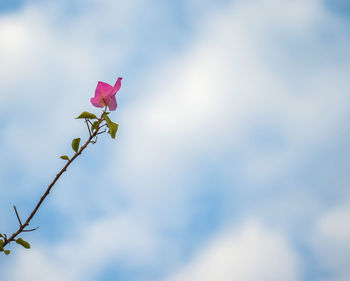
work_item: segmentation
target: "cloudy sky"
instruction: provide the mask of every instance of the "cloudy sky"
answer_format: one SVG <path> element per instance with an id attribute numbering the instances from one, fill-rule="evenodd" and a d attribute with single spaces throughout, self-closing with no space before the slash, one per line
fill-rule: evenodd
<path id="1" fill-rule="evenodd" d="M 12 208 L 15 203 L 23 219 L 29 214 L 43 191 L 65 162 L 58 157 L 63 154 L 73 155 L 69 144 L 74 137 L 87 138 L 85 123 L 73 118 L 84 110 L 99 113 L 89 102 L 98 80 L 113 84 L 119 76 L 123 77 L 121 90 L 117 95 L 118 109 L 109 116 L 120 125 L 116 141 L 104 134 L 78 158 L 58 182 L 32 222 L 32 227 L 41 226 L 38 230 L 22 236 L 31 243 L 31 251 L 11 244 L 11 256 L 0 256 L 1 281 L 280 281 L 346 281 L 350 279 L 350 83 L 350 3 L 345 0 L 188 0 L 184 1 L 110 0 L 27 0 L 19 1 L 1 0 L 0 5 L 0 232 L 9 234 L 16 230 L 17 221 Z"/>

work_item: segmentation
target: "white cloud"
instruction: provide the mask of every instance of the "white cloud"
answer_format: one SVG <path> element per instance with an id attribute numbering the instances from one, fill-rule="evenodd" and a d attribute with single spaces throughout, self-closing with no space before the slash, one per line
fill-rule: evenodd
<path id="1" fill-rule="evenodd" d="M 234 230 L 227 231 L 221 235 L 219 235 L 204 247 L 191 261 L 172 276 L 166 281 L 230 281 L 234 280 L 247 281 L 254 281 L 258 280 L 265 281 L 283 280 L 288 281 L 295 281 L 300 280 L 300 271 L 297 257 L 293 249 L 288 242 L 283 236 L 264 227 L 255 222 L 247 222 L 246 224 Z"/>
<path id="2" fill-rule="evenodd" d="M 8 280 L 18 281 L 21 280 L 35 281 L 46 280 L 62 280 L 67 281 L 90 280 L 94 280 L 96 274 L 106 266 L 110 264 L 126 266 L 131 264 L 135 266 L 139 265 L 148 266 L 155 263 L 155 259 L 159 259 L 159 250 L 163 245 L 162 239 L 156 235 L 148 225 L 129 214 L 125 215 L 121 214 L 116 216 L 87 222 L 81 222 L 77 225 L 75 235 L 72 231 L 68 239 L 61 243 L 43 246 L 42 242 L 38 241 L 32 244 L 33 249 L 27 250 L 15 249 L 13 255 L 17 256 L 12 264 L 4 270 L 4 274 L 8 276 Z"/>
<path id="3" fill-rule="evenodd" d="M 49 257 L 43 254 L 41 250 L 37 249 L 31 249 L 30 252 L 20 254 L 17 252 L 18 257 L 15 260 L 11 265 L 11 266 L 4 270 L 2 270 L 2 278 L 6 278 L 3 280 L 26 280 L 30 281 L 39 280 L 45 280 L 49 279 L 53 281 L 57 281 L 62 280 L 66 281 L 71 280 L 66 278 L 66 271 L 59 265 L 52 263 L 52 256 Z"/>
<path id="4" fill-rule="evenodd" d="M 62 151 L 63 143 L 73 135 L 73 131 L 82 131 L 73 119 L 78 110 L 82 110 L 81 100 L 85 100 L 85 91 L 93 89 L 94 83 L 87 85 L 86 81 L 93 81 L 97 78 L 96 65 L 96 60 L 88 48 L 84 47 L 84 42 L 71 40 L 72 34 L 62 33 L 55 23 L 57 16 L 50 8 L 38 6 L 27 6 L 22 10 L 16 13 L 0 17 L 0 35 L 4 43 L 0 47 L 0 58 L 2 62 L 0 69 L 0 74 L 2 78 L 1 91 L 1 110 L 7 117 L 3 130 L 6 137 L 4 144 L 4 150 L 12 160 L 20 163 L 16 164 L 27 172 L 33 173 L 43 167 L 49 168 L 58 164 L 51 159 L 56 159 L 58 151 Z M 33 159 L 37 160 L 33 166 Z"/>
<path id="5" fill-rule="evenodd" d="M 349 199 L 342 204 L 329 210 L 316 221 L 314 230 L 311 236 L 309 237 L 310 243 L 313 247 L 314 254 L 316 255 L 318 261 L 331 273 L 330 278 L 326 278 L 323 280 L 341 281 L 345 281 L 349 279 L 350 273 L 349 265 L 350 261 L 350 227 L 349 223 L 350 215 Z"/>
<path id="6" fill-rule="evenodd" d="M 349 105 L 345 73 L 342 66 L 331 69 L 314 69 L 302 79 L 289 69 L 288 50 L 281 54 L 285 40 L 303 40 L 307 37 L 311 45 L 320 39 L 313 31 L 318 25 L 335 21 L 323 10 L 319 1 L 249 1 L 232 3 L 223 11 L 215 11 L 201 25 L 197 36 L 184 52 L 176 55 L 163 65 L 159 66 L 146 76 L 150 80 L 138 90 L 144 94 L 130 106 L 121 110 L 123 117 L 121 129 L 123 134 L 119 144 L 115 163 L 109 167 L 117 172 L 107 171 L 119 180 L 133 199 L 142 198 L 148 199 L 154 187 L 156 196 L 165 187 L 187 190 L 189 185 L 173 182 L 188 176 L 201 161 L 217 161 L 218 155 L 232 155 L 231 165 L 238 158 L 240 174 L 248 180 L 260 184 L 288 171 L 302 162 L 308 150 L 319 147 L 332 140 L 346 122 Z M 282 146 L 260 144 L 256 131 L 271 132 L 282 140 Z M 277 53 L 280 58 L 287 61 L 282 70 L 278 69 L 265 50 Z M 303 60 L 297 59 L 294 63 L 300 72 L 303 68 Z M 300 38 L 294 38 L 294 32 L 304 35 Z M 278 35 L 285 31 L 284 38 Z"/>

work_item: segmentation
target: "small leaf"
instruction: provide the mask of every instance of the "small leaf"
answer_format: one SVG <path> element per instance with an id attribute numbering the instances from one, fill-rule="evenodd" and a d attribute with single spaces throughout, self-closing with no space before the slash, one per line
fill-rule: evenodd
<path id="1" fill-rule="evenodd" d="M 1 238 L 0 240 L 0 252 L 4 250 L 3 248 L 4 242 Z"/>
<path id="2" fill-rule="evenodd" d="M 113 139 L 115 139 L 116 135 L 119 125 L 113 122 L 110 122 L 108 125 L 109 129 L 108 133 L 110 134 Z"/>
<path id="3" fill-rule="evenodd" d="M 102 116 L 107 123 L 108 126 L 111 122 L 112 122 L 108 116 L 108 113 L 103 113 Z"/>
<path id="4" fill-rule="evenodd" d="M 64 160 L 69 160 L 69 157 L 65 155 L 59 157 Z"/>
<path id="5" fill-rule="evenodd" d="M 10 250 L 4 250 L 4 252 L 7 256 L 8 255 L 10 254 Z"/>
<path id="6" fill-rule="evenodd" d="M 0 237 L 4 238 L 4 237 L 0 232 Z"/>
<path id="7" fill-rule="evenodd" d="M 83 112 L 77 117 L 75 118 L 78 119 L 97 119 L 97 116 L 95 114 L 84 111 L 85 112 Z"/>
<path id="8" fill-rule="evenodd" d="M 16 239 L 16 243 L 21 245 L 22 246 L 27 249 L 30 249 L 30 244 L 26 241 L 21 238 L 17 238 L 19 239 Z"/>
<path id="9" fill-rule="evenodd" d="M 98 125 L 98 121 L 94 121 L 91 127 L 92 132 L 93 131 L 97 129 Z"/>
<path id="10" fill-rule="evenodd" d="M 73 138 L 72 145 L 72 149 L 76 152 L 78 151 L 80 142 L 80 138 L 75 138 L 74 140 Z"/>

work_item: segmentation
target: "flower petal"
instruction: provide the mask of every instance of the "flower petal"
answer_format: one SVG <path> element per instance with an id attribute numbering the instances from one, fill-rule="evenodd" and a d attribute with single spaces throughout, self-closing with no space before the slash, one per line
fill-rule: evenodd
<path id="1" fill-rule="evenodd" d="M 117 106 L 117 103 L 115 95 L 113 96 L 112 96 L 109 104 L 108 105 L 110 111 L 112 111 L 116 110 Z"/>
<path id="2" fill-rule="evenodd" d="M 113 92 L 114 94 L 118 92 L 121 86 L 121 83 L 122 77 L 119 77 L 116 82 L 113 88 Z"/>
<path id="3" fill-rule="evenodd" d="M 104 82 L 99 81 L 96 88 L 95 93 L 95 97 L 100 96 L 102 95 L 103 97 L 107 97 L 106 94 L 112 91 L 113 87 L 110 85 Z"/>
<path id="4" fill-rule="evenodd" d="M 90 101 L 95 107 L 104 107 L 105 105 L 103 99 L 98 96 L 98 97 L 91 98 Z"/>

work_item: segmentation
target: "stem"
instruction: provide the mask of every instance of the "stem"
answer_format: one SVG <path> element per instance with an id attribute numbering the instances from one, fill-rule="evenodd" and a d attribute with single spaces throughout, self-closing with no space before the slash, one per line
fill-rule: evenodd
<path id="1" fill-rule="evenodd" d="M 48 196 L 52 188 L 61 176 L 67 169 L 70 165 L 85 149 L 92 140 L 92 139 L 98 135 L 98 131 L 100 130 L 100 124 L 103 120 L 102 115 L 101 116 L 98 120 L 98 124 L 97 128 L 94 133 L 90 135 L 88 139 L 85 143 L 75 154 L 71 159 L 69 159 L 65 166 L 64 166 L 56 176 L 51 183 L 47 188 L 45 192 L 41 197 L 39 201 L 31 213 L 23 224 L 21 223 L 16 209 L 15 209 L 17 217 L 20 223 L 18 230 L 11 235 L 7 240 L 6 236 L 4 241 L 3 246 L 4 247 L 11 242 L 15 240 L 16 236 L 23 232 L 26 232 L 25 227 L 27 227 L 34 216 L 47 196 Z M 106 111 L 106 107 L 104 111 L 103 113 L 107 112 Z"/>

